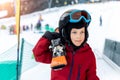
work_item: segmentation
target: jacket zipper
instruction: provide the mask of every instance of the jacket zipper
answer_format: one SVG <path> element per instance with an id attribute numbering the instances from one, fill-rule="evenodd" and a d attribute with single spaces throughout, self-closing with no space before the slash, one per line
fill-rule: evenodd
<path id="1" fill-rule="evenodd" d="M 68 80 L 71 80 L 72 72 L 73 70 L 74 60 L 73 56 L 74 58 L 74 53 L 76 52 L 73 52 L 72 55 L 72 62 L 70 66 L 70 70 L 68 78 Z"/>
<path id="2" fill-rule="evenodd" d="M 77 79 L 75 80 L 80 80 L 80 64 L 78 67 L 78 72 Z"/>

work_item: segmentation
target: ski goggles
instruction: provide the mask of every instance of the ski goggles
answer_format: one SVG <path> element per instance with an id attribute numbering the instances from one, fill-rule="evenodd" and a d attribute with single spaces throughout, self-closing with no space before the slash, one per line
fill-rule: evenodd
<path id="1" fill-rule="evenodd" d="M 72 23 L 76 23 L 82 21 L 80 20 L 85 20 L 83 21 L 89 24 L 91 21 L 91 17 L 89 13 L 87 11 L 83 10 L 76 10 L 72 11 L 70 14 L 69 12 L 70 18 L 69 22 Z"/>

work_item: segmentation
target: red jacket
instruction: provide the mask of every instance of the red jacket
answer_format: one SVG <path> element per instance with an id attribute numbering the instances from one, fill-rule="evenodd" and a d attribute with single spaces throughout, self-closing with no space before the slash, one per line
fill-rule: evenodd
<path id="1" fill-rule="evenodd" d="M 51 80 L 99 80 L 99 79 L 96 74 L 96 62 L 94 54 L 91 49 L 89 45 L 87 44 L 85 44 L 84 47 L 82 47 L 78 50 L 76 52 L 71 49 L 71 48 L 66 45 L 66 52 L 67 56 L 66 54 L 67 64 L 68 62 L 67 66 L 66 66 L 61 70 L 56 70 L 58 71 L 51 70 Z M 44 63 L 51 63 L 52 55 L 50 54 L 52 54 L 49 49 L 50 41 L 47 39 L 42 37 L 38 42 L 34 48 L 33 51 L 35 58 L 36 61 Z"/>

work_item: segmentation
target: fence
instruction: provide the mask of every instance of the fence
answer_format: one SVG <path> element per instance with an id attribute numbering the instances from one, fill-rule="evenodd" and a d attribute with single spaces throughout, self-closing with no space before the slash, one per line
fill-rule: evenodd
<path id="1" fill-rule="evenodd" d="M 116 66 L 117 64 L 117 68 L 120 69 L 120 42 L 115 41 L 108 39 L 105 40 L 104 52 L 103 52 L 105 56 L 111 60 L 115 65 Z"/>
<path id="2" fill-rule="evenodd" d="M 17 77 L 16 73 L 17 59 L 17 45 L 14 45 L 14 46 L 5 52 L 0 54 L 0 80 L 16 80 L 16 75 Z M 19 65 L 19 67 L 21 70 L 21 74 L 26 71 L 35 66 L 38 64 L 35 60 L 33 56 L 32 50 L 33 46 L 34 45 L 32 45 L 23 39 L 22 38 L 21 44 L 24 43 L 23 46 L 20 47 L 23 49 L 20 50 L 22 55 L 21 57 L 20 55 L 20 59 L 23 59 L 21 61 L 21 65 Z"/>

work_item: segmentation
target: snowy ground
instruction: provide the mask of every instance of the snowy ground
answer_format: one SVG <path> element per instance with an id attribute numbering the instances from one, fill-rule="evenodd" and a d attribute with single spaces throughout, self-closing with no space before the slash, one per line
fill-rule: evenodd
<path id="1" fill-rule="evenodd" d="M 69 9 L 77 8 L 78 9 L 85 9 L 89 11 L 92 16 L 92 21 L 89 27 L 89 37 L 90 35 L 88 42 L 93 49 L 94 53 L 95 52 L 97 63 L 97 73 L 101 80 L 120 80 L 119 74 L 120 76 L 120 71 L 117 71 L 114 66 L 112 66 L 113 64 L 106 62 L 103 58 L 103 51 L 105 38 L 108 38 L 113 40 L 120 41 L 120 37 L 118 37 L 118 34 L 120 34 L 119 29 L 120 24 L 119 23 L 120 15 L 119 17 L 120 11 L 120 2 L 107 2 L 109 3 L 91 4 L 80 4 L 78 5 L 68 6 L 60 8 L 55 8 L 54 10 L 50 10 L 49 14 L 48 14 L 46 9 L 45 12 L 42 12 L 42 16 L 44 20 L 42 23 L 43 27 L 46 23 L 48 23 L 54 28 L 58 26 L 57 23 L 58 25 L 59 16 L 65 11 Z M 40 63 L 38 65 L 27 71 L 21 74 L 21 80 L 49 80 L 50 78 L 50 67 L 48 64 L 44 64 Z M 17 39 L 16 35 L 7 35 L 9 34 L 5 32 L 7 31 L 0 31 L 0 53 L 2 53 L 17 43 Z M 26 41 L 27 41 L 32 44 L 35 45 L 42 34 L 36 34 L 30 31 L 26 32 L 22 32 L 21 34 L 21 37 L 24 37 Z M 35 19 L 37 22 L 39 14 L 38 16 L 37 14 L 40 12 L 36 12 L 38 13 L 32 13 L 35 15 L 28 15 L 24 17 L 22 17 L 21 21 L 21 25 L 26 24 L 31 24 Z M 101 14 L 103 21 L 103 25 L 101 26 L 99 26 L 99 18 Z M 4 21 L 3 25 L 5 23 Z M 1 25 L 1 21 L 0 23 Z M 8 24 L 10 24 L 9 22 Z"/>

